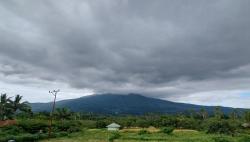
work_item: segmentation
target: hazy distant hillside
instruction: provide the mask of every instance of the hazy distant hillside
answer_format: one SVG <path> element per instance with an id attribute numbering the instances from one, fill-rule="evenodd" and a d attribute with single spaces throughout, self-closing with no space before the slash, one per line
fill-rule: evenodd
<path id="1" fill-rule="evenodd" d="M 109 114 L 133 114 L 156 113 L 172 113 L 170 114 L 184 112 L 191 110 L 201 110 L 199 109 L 204 108 L 211 113 L 215 107 L 202 106 L 190 104 L 178 103 L 159 99 L 151 98 L 136 94 L 123 95 L 115 94 L 103 94 L 101 95 L 93 95 L 74 99 L 59 101 L 57 103 L 57 107 L 67 107 L 76 112 L 89 112 Z M 51 111 L 51 103 L 33 103 L 32 106 L 33 111 Z M 225 107 L 221 107 L 222 111 L 226 113 L 231 112 L 233 108 Z M 242 108 L 238 110 L 243 110 Z"/>

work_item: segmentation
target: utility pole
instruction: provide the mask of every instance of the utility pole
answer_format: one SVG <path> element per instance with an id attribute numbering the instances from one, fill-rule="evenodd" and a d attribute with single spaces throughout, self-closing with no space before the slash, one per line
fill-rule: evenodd
<path id="1" fill-rule="evenodd" d="M 61 91 L 59 89 L 57 90 L 50 91 L 48 92 L 54 96 L 54 98 L 53 105 L 50 116 L 49 130 L 48 137 L 50 138 L 51 137 L 52 125 L 53 117 L 55 106 L 56 101 L 57 93 Z"/>

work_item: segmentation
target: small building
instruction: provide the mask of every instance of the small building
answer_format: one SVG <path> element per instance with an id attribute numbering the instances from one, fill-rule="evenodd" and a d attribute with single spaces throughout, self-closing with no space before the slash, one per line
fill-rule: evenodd
<path id="1" fill-rule="evenodd" d="M 121 126 L 119 124 L 113 123 L 111 124 L 107 126 L 106 126 L 108 131 L 118 131 L 119 130 Z"/>
<path id="2" fill-rule="evenodd" d="M 250 123 L 244 123 L 243 122 L 242 127 L 246 128 L 250 128 Z"/>

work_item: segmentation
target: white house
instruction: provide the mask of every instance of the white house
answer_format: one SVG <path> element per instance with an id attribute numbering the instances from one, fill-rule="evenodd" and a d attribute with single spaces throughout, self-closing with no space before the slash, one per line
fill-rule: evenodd
<path id="1" fill-rule="evenodd" d="M 106 126 L 108 131 L 118 131 L 121 126 L 119 124 L 113 123 L 111 124 L 107 126 Z"/>
<path id="2" fill-rule="evenodd" d="M 244 123 L 243 122 L 242 127 L 246 128 L 250 128 L 250 123 Z"/>

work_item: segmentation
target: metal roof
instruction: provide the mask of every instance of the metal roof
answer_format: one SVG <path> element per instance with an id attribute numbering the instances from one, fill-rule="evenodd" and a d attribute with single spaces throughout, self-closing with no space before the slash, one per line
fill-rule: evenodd
<path id="1" fill-rule="evenodd" d="M 105 127 L 112 128 L 117 128 L 121 127 L 119 124 L 113 123 Z"/>

